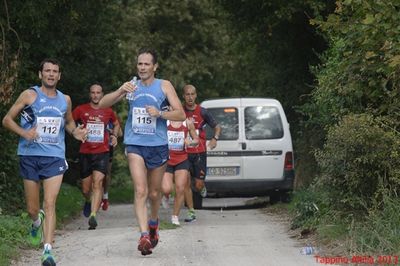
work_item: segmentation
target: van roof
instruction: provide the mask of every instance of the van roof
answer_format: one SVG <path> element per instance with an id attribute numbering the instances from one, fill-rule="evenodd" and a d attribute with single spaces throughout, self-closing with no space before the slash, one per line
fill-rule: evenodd
<path id="1" fill-rule="evenodd" d="M 281 106 L 281 103 L 277 100 L 273 98 L 267 98 L 247 97 L 238 97 L 234 98 L 223 98 L 207 99 L 202 102 L 201 105 L 205 104 L 209 103 L 208 104 L 212 103 L 212 105 L 216 104 L 217 105 L 233 105 L 237 106 L 240 105 L 255 104 L 259 104 L 274 105 Z"/>

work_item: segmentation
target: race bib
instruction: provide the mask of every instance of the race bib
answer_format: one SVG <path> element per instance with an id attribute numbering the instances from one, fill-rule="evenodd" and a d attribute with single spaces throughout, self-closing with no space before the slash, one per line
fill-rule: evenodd
<path id="1" fill-rule="evenodd" d="M 167 132 L 168 136 L 168 145 L 170 150 L 179 151 L 185 150 L 184 149 L 184 144 L 185 136 L 184 132 L 180 131 L 169 131 Z"/>
<path id="2" fill-rule="evenodd" d="M 103 143 L 104 141 L 104 123 L 92 123 L 88 122 L 86 125 L 87 131 L 88 129 L 87 142 L 96 143 Z"/>
<path id="3" fill-rule="evenodd" d="M 147 112 L 145 108 L 134 107 L 132 111 L 132 128 L 134 133 L 141 134 L 154 135 L 156 131 L 156 124 L 157 120 L 155 117 L 151 117 Z"/>
<path id="4" fill-rule="evenodd" d="M 61 124 L 61 117 L 37 117 L 37 126 L 36 131 L 38 134 L 38 136 L 35 141 L 38 143 L 55 145 L 60 143 L 59 142 L 59 135 Z"/>

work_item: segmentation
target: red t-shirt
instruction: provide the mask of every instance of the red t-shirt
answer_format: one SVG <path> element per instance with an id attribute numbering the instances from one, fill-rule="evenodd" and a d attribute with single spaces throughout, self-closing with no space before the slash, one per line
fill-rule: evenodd
<path id="1" fill-rule="evenodd" d="M 190 153 L 201 153 L 206 152 L 206 133 L 204 128 L 207 123 L 211 128 L 215 128 L 218 124 L 217 122 L 211 114 L 204 108 L 197 104 L 194 110 L 190 110 L 185 107 L 187 106 L 184 106 L 184 110 L 187 118 L 191 119 L 193 123 L 197 133 L 199 137 L 199 143 L 200 144 L 195 147 L 187 147 L 187 152 Z"/>
<path id="2" fill-rule="evenodd" d="M 109 133 L 107 130 L 107 124 L 111 121 L 114 125 L 118 123 L 116 116 L 114 112 L 111 108 L 98 109 L 94 109 L 89 103 L 77 106 L 72 112 L 73 118 L 77 123 L 83 124 L 88 131 L 88 137 L 86 141 L 80 145 L 80 153 L 88 153 L 93 154 L 107 152 L 109 151 Z"/>
<path id="3" fill-rule="evenodd" d="M 188 158 L 188 155 L 185 148 L 185 140 L 187 136 L 188 132 L 188 129 L 186 125 L 186 122 L 184 122 L 178 127 L 177 128 L 172 126 L 170 121 L 167 122 L 168 125 L 167 130 L 168 128 L 168 133 L 167 131 L 168 136 L 169 156 L 168 164 L 174 166 L 184 161 Z"/>

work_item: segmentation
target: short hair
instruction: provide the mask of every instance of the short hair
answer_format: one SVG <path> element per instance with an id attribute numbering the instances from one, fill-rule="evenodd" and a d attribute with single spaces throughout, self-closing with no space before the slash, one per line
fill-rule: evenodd
<path id="1" fill-rule="evenodd" d="M 61 72 L 61 65 L 58 60 L 57 60 L 53 58 L 46 58 L 40 63 L 39 70 L 41 73 L 43 70 L 43 69 L 45 63 L 49 63 L 59 66 L 59 72 Z"/>
<path id="2" fill-rule="evenodd" d="M 153 59 L 152 60 L 153 64 L 157 64 L 158 60 L 158 58 L 157 54 L 155 50 L 147 47 L 144 47 L 140 49 L 138 53 L 138 57 L 142 54 L 143 54 L 147 53 L 152 55 Z"/>
<path id="3" fill-rule="evenodd" d="M 91 87 L 95 86 L 96 85 L 101 87 L 102 91 L 103 92 L 104 92 L 104 88 L 102 84 L 101 83 L 96 81 L 96 82 L 91 83 L 88 87 L 88 91 L 90 92 Z"/>

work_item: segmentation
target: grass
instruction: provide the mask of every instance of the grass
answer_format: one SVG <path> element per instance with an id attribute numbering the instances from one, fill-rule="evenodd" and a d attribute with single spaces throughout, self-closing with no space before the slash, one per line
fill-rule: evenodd
<path id="1" fill-rule="evenodd" d="M 131 184 L 128 184 L 128 185 L 121 187 L 115 187 L 111 186 L 109 190 L 109 198 L 110 202 L 114 204 L 117 203 L 133 203 L 134 194 L 133 189 Z"/>
<path id="2" fill-rule="evenodd" d="M 31 221 L 26 212 L 22 212 L 22 214 L 18 216 L 4 215 L 0 215 L 0 265 L 10 265 L 11 260 L 17 257 L 19 248 L 31 248 L 27 240 Z M 78 188 L 67 184 L 62 184 L 62 186 L 57 201 L 56 214 L 57 212 L 57 227 L 59 228 L 66 221 L 80 211 L 83 202 L 83 198 Z"/>
<path id="3" fill-rule="evenodd" d="M 400 250 L 400 198 L 393 196 L 387 196 L 378 201 L 376 205 L 363 212 L 354 210 L 351 211 L 335 210 L 333 205 L 320 203 L 327 201 L 325 192 L 313 191 L 298 191 L 289 207 L 291 214 L 292 228 L 316 232 L 316 237 L 320 245 L 326 248 L 327 253 L 333 254 L 339 256 L 348 256 L 352 254 L 364 254 L 370 256 L 375 256 L 385 254 L 393 254 L 397 255 Z"/>

